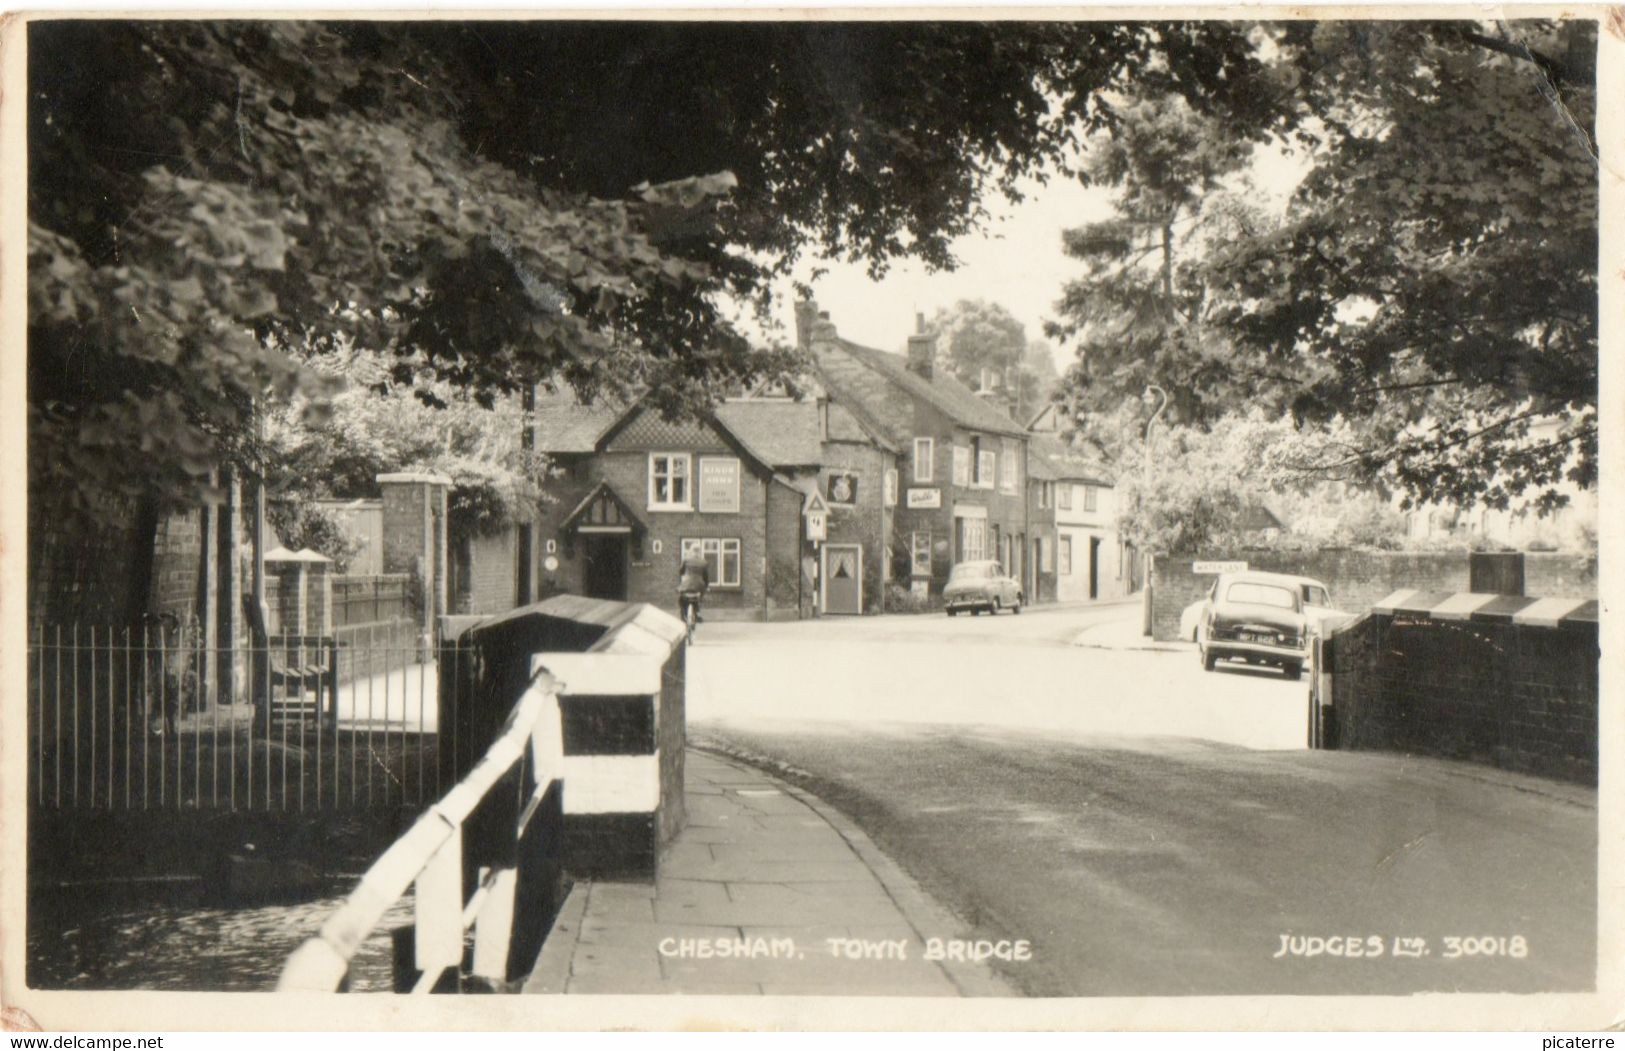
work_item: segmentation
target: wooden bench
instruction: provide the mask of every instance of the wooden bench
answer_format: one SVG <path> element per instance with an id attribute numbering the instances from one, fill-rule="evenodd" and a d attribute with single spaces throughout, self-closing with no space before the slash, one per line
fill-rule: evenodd
<path id="1" fill-rule="evenodd" d="M 308 719 L 313 725 L 324 716 L 331 724 L 336 718 L 337 673 L 338 669 L 337 640 L 332 636 L 282 634 L 270 635 L 267 630 L 268 615 L 263 603 L 245 596 L 244 605 L 252 645 L 253 665 L 251 672 L 252 694 L 255 708 L 267 712 L 267 721 L 300 722 Z"/>

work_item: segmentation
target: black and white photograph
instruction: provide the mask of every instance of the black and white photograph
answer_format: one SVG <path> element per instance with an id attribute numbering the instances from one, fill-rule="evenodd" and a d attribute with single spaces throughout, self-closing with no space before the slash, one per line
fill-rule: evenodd
<path id="1" fill-rule="evenodd" d="M 1612 488 L 1622 397 L 1599 353 L 1625 260 L 1606 236 L 1619 190 L 1622 23 L 1617 9 L 887 10 L 22 15 L 4 26 L 6 500 L 3 539 L 3 997 L 8 1027 L 213 1029 L 674 1027 L 700 996 L 713 1024 L 758 1028 L 1326 1028 L 1604 1029 L 1622 1003 L 1617 813 L 1619 682 L 1599 556 L 1621 513 Z"/>

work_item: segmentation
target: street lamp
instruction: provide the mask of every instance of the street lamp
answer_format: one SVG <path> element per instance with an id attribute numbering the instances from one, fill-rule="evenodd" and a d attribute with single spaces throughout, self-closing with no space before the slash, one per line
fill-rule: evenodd
<path id="1" fill-rule="evenodd" d="M 1143 509 L 1145 495 L 1149 488 L 1153 458 L 1151 435 L 1155 423 L 1166 407 L 1168 400 L 1167 391 L 1155 384 L 1147 384 L 1142 397 L 1148 406 L 1153 392 L 1161 399 L 1147 422 L 1144 434 L 1144 457 L 1142 486 L 1137 503 Z M 1141 552 L 1144 590 L 1145 597 L 1143 609 L 1144 613 L 1143 634 L 1150 637 L 1153 632 L 1153 607 L 1150 552 Z"/>
<path id="2" fill-rule="evenodd" d="M 1148 405 L 1153 391 L 1160 397 L 1160 402 L 1146 424 L 1144 436 L 1145 469 L 1146 481 L 1149 482 L 1152 459 L 1153 455 L 1151 443 L 1151 434 L 1153 426 L 1164 410 L 1169 400 L 1166 391 L 1158 385 L 1148 384 L 1145 389 L 1143 399 Z"/>

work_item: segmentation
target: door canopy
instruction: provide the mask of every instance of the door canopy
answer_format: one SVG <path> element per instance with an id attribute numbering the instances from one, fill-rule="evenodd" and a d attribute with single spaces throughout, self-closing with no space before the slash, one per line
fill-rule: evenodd
<path id="1" fill-rule="evenodd" d="M 634 557 L 640 555 L 643 537 L 646 531 L 645 525 L 628 503 L 620 497 L 607 482 L 599 482 L 563 521 L 561 529 L 568 545 L 579 535 L 625 535 L 631 540 Z"/>

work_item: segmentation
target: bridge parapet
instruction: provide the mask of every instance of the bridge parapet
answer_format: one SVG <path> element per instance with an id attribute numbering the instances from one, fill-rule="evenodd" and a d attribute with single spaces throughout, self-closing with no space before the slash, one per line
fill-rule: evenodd
<path id="1" fill-rule="evenodd" d="M 1480 762 L 1522 773 L 1592 785 L 1597 779 L 1599 686 L 1598 605 L 1595 599 L 1518 596 L 1404 589 L 1375 602 L 1371 612 L 1332 632 L 1318 643 L 1311 706 L 1310 746 L 1400 751 Z"/>

